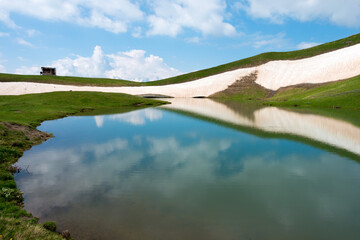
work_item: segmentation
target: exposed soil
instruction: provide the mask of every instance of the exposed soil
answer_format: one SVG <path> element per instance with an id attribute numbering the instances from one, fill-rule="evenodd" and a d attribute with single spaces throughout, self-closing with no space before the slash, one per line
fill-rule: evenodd
<path id="1" fill-rule="evenodd" d="M 28 139 L 28 140 L 37 144 L 47 140 L 53 136 L 45 132 L 42 132 L 36 129 L 22 125 L 17 124 L 13 123 L 3 122 L 2 124 L 7 128 L 12 131 L 23 132 L 24 134 Z"/>
<path id="2" fill-rule="evenodd" d="M 257 71 L 256 71 L 252 73 L 251 74 L 241 78 L 241 79 L 237 80 L 231 85 L 229 85 L 227 89 L 224 90 L 211 95 L 210 97 L 213 98 L 217 98 L 225 96 L 229 96 L 241 94 L 247 94 L 256 91 L 263 92 L 266 98 L 270 96 L 275 92 L 271 90 L 264 87 L 260 85 L 255 82 L 257 78 Z"/>
<path id="3" fill-rule="evenodd" d="M 316 87 L 327 84 L 328 83 L 320 83 L 316 84 L 306 83 L 301 83 L 303 84 L 299 84 L 283 87 L 279 88 L 278 90 L 273 92 L 273 93 L 270 97 L 276 94 L 286 91 L 294 89 L 304 89 L 309 90 Z"/>
<path id="4" fill-rule="evenodd" d="M 256 83 L 257 75 L 256 71 L 238 80 L 234 83 L 224 90 L 211 95 L 210 98 L 223 98 L 227 96 L 231 96 L 243 94 L 248 95 L 255 92 L 260 93 L 262 92 L 263 98 L 250 98 L 247 100 L 265 100 L 274 96 L 280 93 L 288 91 L 294 89 L 301 89 L 308 90 L 324 85 L 328 84 L 330 82 L 320 83 L 304 83 L 282 87 L 275 91 L 266 88 Z M 351 91 L 345 93 L 359 93 L 360 89 L 356 89 Z M 335 82 L 339 82 L 349 80 L 347 79 L 340 79 L 342 80 L 332 81 L 331 83 Z M 340 94 L 345 94 L 344 92 Z M 336 95 L 338 94 L 333 94 Z"/>

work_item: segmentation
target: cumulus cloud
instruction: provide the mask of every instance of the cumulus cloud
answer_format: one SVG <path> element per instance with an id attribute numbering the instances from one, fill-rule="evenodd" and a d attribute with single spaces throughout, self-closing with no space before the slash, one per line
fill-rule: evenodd
<path id="1" fill-rule="evenodd" d="M 10 27 L 15 28 L 16 26 L 15 22 L 9 17 L 11 13 L 16 13 L 37 18 L 42 20 L 59 21 L 74 23 L 84 26 L 93 27 L 98 27 L 114 33 L 126 32 L 128 24 L 134 21 L 141 20 L 143 17 L 143 12 L 140 10 L 138 5 L 133 3 L 129 0 L 109 0 L 105 1 L 97 0 L 54 0 L 50 1 L 46 0 L 14 0 L 10 1 L 0 1 L 0 20 Z"/>
<path id="2" fill-rule="evenodd" d="M 54 61 L 51 65 L 57 68 L 57 73 L 60 75 L 70 76 L 69 75 L 77 76 L 100 77 L 104 76 L 105 69 L 107 64 L 105 56 L 100 46 L 96 46 L 93 51 L 92 57 L 86 57 L 78 56 L 74 59 L 68 57 Z"/>
<path id="3" fill-rule="evenodd" d="M 150 26 L 150 30 L 148 31 L 148 35 L 166 35 L 174 37 L 181 33 L 184 28 L 189 28 L 200 32 L 205 35 L 223 35 L 230 36 L 236 34 L 236 29 L 231 24 L 224 22 L 224 16 L 226 13 L 226 2 L 223 0 L 199 0 L 195 1 L 191 0 L 160 0 L 152 3 L 154 13 L 148 16 L 148 22 Z"/>
<path id="4" fill-rule="evenodd" d="M 130 27 L 133 36 L 138 37 L 142 36 L 142 29 L 135 23 L 147 23 L 149 27 L 146 35 L 161 35 L 176 36 L 186 29 L 194 30 L 204 35 L 232 36 L 236 34 L 236 30 L 234 26 L 226 22 L 225 18 L 231 14 L 226 10 L 227 5 L 225 0 L 161 0 L 157 1 L 149 0 L 144 1 L 124 0 L 109 0 L 105 1 L 97 0 L 13 0 L 11 1 L 0 1 L 0 21 L 12 28 L 19 28 L 11 18 L 11 13 L 19 14 L 35 18 L 46 21 L 54 21 L 72 23 L 83 26 L 90 27 L 97 27 L 115 33 L 127 32 Z M 146 13 L 140 8 L 147 9 Z"/>
<path id="5" fill-rule="evenodd" d="M 107 55 L 111 69 L 111 70 L 106 71 L 105 76 L 111 78 L 129 79 L 142 82 L 142 81 L 157 80 L 177 75 L 178 75 L 182 72 L 170 67 L 165 63 L 161 57 L 153 55 L 146 56 L 146 52 L 143 50 L 132 50 L 125 52 L 120 52 L 116 54 Z"/>
<path id="6" fill-rule="evenodd" d="M 20 66 L 22 67 L 16 69 L 15 72 L 15 74 L 32 75 L 38 75 L 40 72 L 40 67 L 36 66 L 28 67 L 24 66 Z"/>
<path id="7" fill-rule="evenodd" d="M 161 57 L 149 54 L 147 57 L 145 50 L 134 50 L 112 54 L 105 54 L 100 46 L 96 46 L 91 57 L 76 56 L 73 58 L 68 57 L 56 60 L 49 65 L 57 68 L 57 74 L 65 76 L 99 77 L 103 77 L 119 79 L 123 79 L 143 82 L 144 81 L 158 80 L 180 74 L 181 72 L 168 66 Z M 15 73 L 22 74 L 38 74 L 39 71 L 39 67 L 31 67 L 29 68 L 24 66 L 17 69 Z"/>
<path id="8" fill-rule="evenodd" d="M 296 46 L 298 47 L 296 48 L 300 49 L 304 49 L 313 47 L 318 45 L 321 43 L 311 42 L 302 42 Z"/>
<path id="9" fill-rule="evenodd" d="M 359 0 L 345 0 L 341 1 L 337 0 L 295 0 L 291 1 L 285 0 L 243 0 L 235 2 L 234 6 L 239 9 L 244 10 L 252 17 L 257 18 L 269 19 L 273 22 L 278 23 L 282 23 L 286 18 L 290 18 L 301 21 L 310 21 L 318 19 L 329 21 L 338 25 L 352 27 L 360 27 L 360 4 Z"/>

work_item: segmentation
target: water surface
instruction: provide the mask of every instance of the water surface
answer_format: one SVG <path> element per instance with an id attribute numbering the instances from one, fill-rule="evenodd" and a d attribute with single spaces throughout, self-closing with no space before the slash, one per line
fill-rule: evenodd
<path id="1" fill-rule="evenodd" d="M 72 117 L 42 123 L 40 130 L 52 132 L 56 137 L 26 152 L 17 165 L 28 169 L 15 176 L 20 189 L 25 192 L 25 208 L 44 221 L 56 221 L 60 231 L 68 228 L 75 239 L 288 239 L 360 239 L 360 166 L 356 159 L 359 153 L 360 140 L 359 127 L 350 123 L 314 114 L 303 114 L 275 108 L 248 108 L 198 99 L 187 102 L 176 100 L 165 108 L 147 109 L 122 114 L 90 117 Z"/>

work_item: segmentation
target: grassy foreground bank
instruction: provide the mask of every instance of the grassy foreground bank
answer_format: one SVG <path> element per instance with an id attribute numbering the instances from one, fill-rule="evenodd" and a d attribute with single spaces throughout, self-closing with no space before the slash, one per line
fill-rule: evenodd
<path id="1" fill-rule="evenodd" d="M 60 118 L 70 115 L 88 115 L 118 113 L 125 112 L 146 107 L 157 106 L 166 103 L 161 101 L 141 98 L 123 94 L 88 92 L 53 92 L 55 93 L 34 94 L 15 96 L 0 96 L 0 230 L 1 240 L 6 239 L 11 239 L 15 240 L 24 239 L 63 239 L 59 234 L 49 231 L 40 224 L 37 223 L 37 219 L 23 209 L 23 199 L 22 194 L 17 187 L 12 174 L 22 170 L 12 166 L 18 159 L 22 156 L 23 152 L 51 137 L 51 134 L 41 132 L 35 129 L 42 121 Z"/>
<path id="2" fill-rule="evenodd" d="M 0 74 L 0 82 L 30 82 L 47 83 L 84 86 L 158 86 L 191 81 L 217 74 L 237 69 L 258 66 L 271 61 L 280 60 L 294 60 L 307 58 L 355 45 L 360 43 L 360 34 L 356 34 L 342 39 L 306 49 L 287 52 L 272 52 L 264 53 L 251 57 L 206 69 L 185 74 L 161 80 L 142 83 L 124 80 L 120 80 L 101 78 L 90 78 L 72 77 L 28 75 Z"/>

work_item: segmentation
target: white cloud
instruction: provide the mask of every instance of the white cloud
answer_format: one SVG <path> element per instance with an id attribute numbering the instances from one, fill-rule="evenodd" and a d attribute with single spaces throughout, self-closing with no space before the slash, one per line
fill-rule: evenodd
<path id="1" fill-rule="evenodd" d="M 4 32 L 0 32 L 0 37 L 8 37 L 11 35 L 8 33 Z"/>
<path id="2" fill-rule="evenodd" d="M 31 17 L 46 21 L 63 22 L 89 27 L 97 27 L 115 33 L 127 32 L 129 28 L 136 22 L 145 23 L 149 24 L 149 30 L 146 35 L 166 35 L 175 37 L 185 29 L 189 29 L 199 32 L 204 35 L 229 36 L 236 35 L 236 30 L 234 26 L 226 22 L 225 18 L 229 16 L 230 13 L 226 11 L 227 5 L 225 0 L 161 0 L 157 1 L 151 0 L 109 0 L 105 1 L 99 0 L 14 0 L 10 1 L 0 1 L 0 21 L 12 28 L 19 28 L 11 18 L 14 13 Z M 133 37 L 141 37 L 143 30 L 138 25 L 131 30 Z M 36 33 L 32 30 L 26 32 L 31 36 Z M 141 10 L 141 8 L 148 10 L 146 12 Z"/>
<path id="3" fill-rule="evenodd" d="M 181 72 L 171 67 L 164 63 L 163 59 L 158 56 L 151 55 L 147 56 L 145 50 L 133 50 L 125 52 L 121 52 L 114 54 L 104 54 L 100 46 L 96 46 L 91 57 L 76 56 L 75 58 L 66 57 L 55 61 L 48 65 L 58 68 L 57 69 L 57 74 L 65 76 L 99 77 L 104 77 L 137 81 L 148 81 L 161 79 L 181 74 Z M 23 67 L 16 69 L 16 73 L 23 74 L 38 74 L 40 67 L 30 67 L 30 68 L 23 66 Z"/>
<path id="4" fill-rule="evenodd" d="M 304 49 L 313 47 L 318 45 L 321 43 L 311 42 L 302 42 L 296 46 L 298 47 L 296 48 L 300 49 Z"/>
<path id="5" fill-rule="evenodd" d="M 21 38 L 16 38 L 16 41 L 18 44 L 30 47 L 33 47 L 33 45 L 27 41 Z"/>
<path id="6" fill-rule="evenodd" d="M 146 52 L 143 50 L 131 50 L 131 51 L 108 55 L 110 62 L 109 64 L 112 70 L 106 71 L 105 76 L 111 78 L 130 79 L 136 81 L 142 81 L 157 80 L 177 75 L 182 73 L 177 70 L 168 66 L 161 57 L 153 55 L 145 56 Z"/>
<path id="7" fill-rule="evenodd" d="M 86 57 L 78 56 L 74 59 L 68 57 L 54 61 L 51 65 L 57 68 L 57 73 L 60 75 L 86 76 L 91 77 L 100 77 L 104 76 L 105 69 L 107 64 L 105 56 L 100 46 L 96 46 L 91 57 Z"/>
<path id="8" fill-rule="evenodd" d="M 224 0 L 199 0 L 195 1 L 191 0 L 161 0 L 152 3 L 154 13 L 148 16 L 148 21 L 150 25 L 150 30 L 148 31 L 148 35 L 166 35 L 174 37 L 181 33 L 185 27 L 200 32 L 204 35 L 220 35 L 231 36 L 236 34 L 236 29 L 231 24 L 224 22 L 224 17 L 226 8 L 226 4 Z"/>
<path id="9" fill-rule="evenodd" d="M 251 17 L 258 18 L 269 19 L 276 23 L 282 23 L 286 18 L 290 18 L 301 21 L 310 21 L 318 19 L 329 21 L 338 25 L 352 27 L 360 27 L 360 0 L 345 0 L 341 1 L 337 0 L 291 0 L 293 1 L 285 0 L 243 0 L 235 3 L 234 6 L 247 12 Z"/>
<path id="10" fill-rule="evenodd" d="M 18 67 L 15 71 L 15 74 L 32 75 L 39 75 L 40 71 L 40 67 L 36 66 L 29 67 L 23 66 L 19 68 Z"/>
<path id="11" fill-rule="evenodd" d="M 42 20 L 59 21 L 74 23 L 84 26 L 93 27 L 98 27 L 114 33 L 126 32 L 128 24 L 134 21 L 141 20 L 143 17 L 143 12 L 140 10 L 138 5 L 133 3 L 129 0 L 109 0 L 105 1 L 99 0 L 54 0 L 50 1 L 46 0 L 13 0 L 11 1 L 0 1 L 0 20 L 10 27 L 15 28 L 16 24 L 10 19 L 10 13 L 16 13 L 37 18 Z"/>

